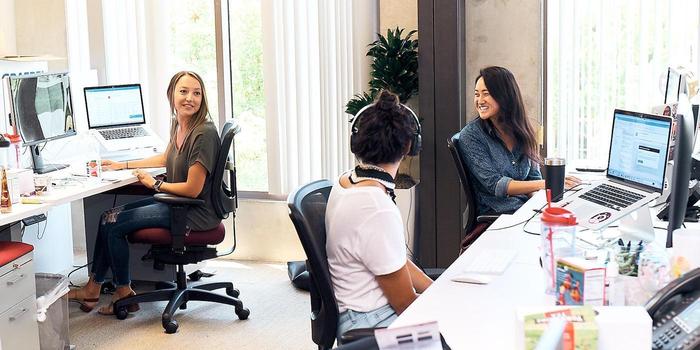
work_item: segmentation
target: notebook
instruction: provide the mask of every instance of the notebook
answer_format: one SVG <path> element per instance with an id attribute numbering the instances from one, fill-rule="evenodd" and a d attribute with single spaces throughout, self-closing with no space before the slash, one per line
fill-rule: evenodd
<path id="1" fill-rule="evenodd" d="M 159 146 L 163 143 L 150 128 L 146 125 L 141 88 L 140 84 L 87 87 L 84 91 L 88 124 L 92 134 L 100 143 L 106 152 L 111 152 L 142 148 L 151 148 Z"/>
<path id="2" fill-rule="evenodd" d="M 607 171 L 605 179 L 591 184 L 589 187 L 561 200 L 557 205 L 566 208 L 575 214 L 580 225 L 593 230 L 599 230 L 627 215 L 660 196 L 663 190 L 672 124 L 671 117 L 647 114 L 616 109 L 614 112 Z"/>

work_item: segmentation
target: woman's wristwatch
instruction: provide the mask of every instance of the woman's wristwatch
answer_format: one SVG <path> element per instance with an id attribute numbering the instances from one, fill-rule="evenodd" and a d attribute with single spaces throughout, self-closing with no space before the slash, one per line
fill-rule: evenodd
<path id="1" fill-rule="evenodd" d="M 160 188 L 163 183 L 163 181 L 159 179 L 157 179 L 154 184 L 153 187 L 153 189 L 157 192 L 161 192 Z"/>

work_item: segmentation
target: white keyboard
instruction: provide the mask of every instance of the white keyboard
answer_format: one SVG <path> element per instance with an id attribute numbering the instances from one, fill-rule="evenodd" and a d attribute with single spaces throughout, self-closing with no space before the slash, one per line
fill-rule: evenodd
<path id="1" fill-rule="evenodd" d="M 517 250 L 501 249 L 486 249 L 479 252 L 467 266 L 464 270 L 464 272 L 495 275 L 501 275 L 506 269 L 517 254 Z"/>

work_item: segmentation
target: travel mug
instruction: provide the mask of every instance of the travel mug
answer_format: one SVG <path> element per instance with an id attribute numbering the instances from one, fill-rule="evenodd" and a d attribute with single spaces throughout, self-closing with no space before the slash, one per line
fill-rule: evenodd
<path id="1" fill-rule="evenodd" d="M 551 190 L 551 199 L 555 202 L 561 200 L 564 192 L 565 176 L 565 158 L 546 158 L 544 162 L 544 166 L 545 188 Z"/>

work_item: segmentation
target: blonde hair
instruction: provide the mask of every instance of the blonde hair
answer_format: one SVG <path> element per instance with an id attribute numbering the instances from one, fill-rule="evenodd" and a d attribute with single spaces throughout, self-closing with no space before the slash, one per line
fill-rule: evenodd
<path id="1" fill-rule="evenodd" d="M 207 100 L 207 96 L 203 80 L 197 73 L 190 71 L 181 71 L 172 76 L 167 89 L 167 97 L 169 101 L 171 114 L 171 127 L 170 136 L 171 140 L 175 140 L 178 123 L 177 117 L 177 113 L 174 102 L 174 92 L 177 83 L 183 76 L 189 76 L 197 80 L 201 86 L 202 99 L 199 110 L 195 112 L 188 126 L 190 130 L 192 130 L 210 119 Z M 168 149 L 166 153 L 170 150 Z"/>

